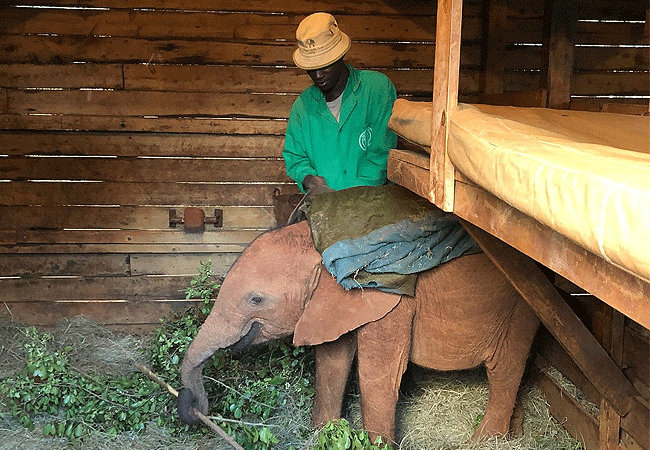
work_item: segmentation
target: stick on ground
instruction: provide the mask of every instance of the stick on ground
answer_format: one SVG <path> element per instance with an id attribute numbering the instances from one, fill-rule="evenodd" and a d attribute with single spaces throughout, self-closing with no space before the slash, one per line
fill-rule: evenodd
<path id="1" fill-rule="evenodd" d="M 194 408 L 193 411 L 202 422 L 207 426 L 218 434 L 234 448 L 237 450 L 245 450 L 236 441 L 221 428 L 206 416 Z M 169 393 L 178 398 L 178 391 L 160 378 L 148 368 L 141 364 L 136 362 L 135 365 L 141 371 L 158 384 L 167 389 Z"/>

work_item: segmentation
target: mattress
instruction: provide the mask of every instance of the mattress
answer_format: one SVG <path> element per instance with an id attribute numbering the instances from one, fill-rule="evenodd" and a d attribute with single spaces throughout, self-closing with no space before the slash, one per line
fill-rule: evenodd
<path id="1" fill-rule="evenodd" d="M 461 104 L 449 117 L 448 155 L 455 168 L 472 181 L 520 211 L 530 216 L 611 263 L 649 282 L 650 281 L 650 117 L 551 109 Z M 406 139 L 426 147 L 430 146 L 431 126 L 431 104 L 412 102 L 401 99 L 396 101 L 389 127 Z"/>

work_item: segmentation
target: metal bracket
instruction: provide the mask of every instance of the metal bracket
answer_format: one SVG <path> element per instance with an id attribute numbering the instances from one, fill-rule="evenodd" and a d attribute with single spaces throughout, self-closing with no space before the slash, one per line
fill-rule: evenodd
<path id="1" fill-rule="evenodd" d="M 223 209 L 214 209 L 214 216 L 205 216 L 205 213 L 203 209 L 195 207 L 185 207 L 182 216 L 178 216 L 176 209 L 169 209 L 169 228 L 175 228 L 182 223 L 184 226 L 184 231 L 190 233 L 201 233 L 205 231 L 205 224 L 213 224 L 215 228 L 219 228 L 223 227 Z"/>

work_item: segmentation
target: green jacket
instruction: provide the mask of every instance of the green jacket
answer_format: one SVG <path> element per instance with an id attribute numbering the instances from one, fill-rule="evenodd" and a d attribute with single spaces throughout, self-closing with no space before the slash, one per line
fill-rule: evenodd
<path id="1" fill-rule="evenodd" d="M 350 75 L 343 94 L 339 123 L 327 107 L 323 94 L 315 85 L 310 86 L 295 101 L 290 112 L 283 155 L 288 175 L 297 182 L 302 191 L 302 181 L 306 175 L 317 175 L 325 178 L 330 188 L 336 190 L 365 185 L 370 186 L 381 185 L 386 182 L 386 166 L 389 149 L 395 147 L 397 138 L 393 132 L 386 128 L 396 96 L 395 87 L 387 76 L 376 71 L 358 70 L 348 64 Z"/>

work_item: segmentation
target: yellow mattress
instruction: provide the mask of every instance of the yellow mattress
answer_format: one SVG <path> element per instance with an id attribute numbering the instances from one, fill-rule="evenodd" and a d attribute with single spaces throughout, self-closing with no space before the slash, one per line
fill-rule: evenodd
<path id="1" fill-rule="evenodd" d="M 650 117 L 576 111 L 479 105 L 460 105 L 450 116 L 448 151 L 450 159 L 456 168 L 471 180 L 507 203 L 617 266 L 650 282 Z M 430 146 L 431 104 L 410 102 L 401 99 L 396 102 L 389 126 L 397 133 L 409 140 L 424 146 Z"/>

